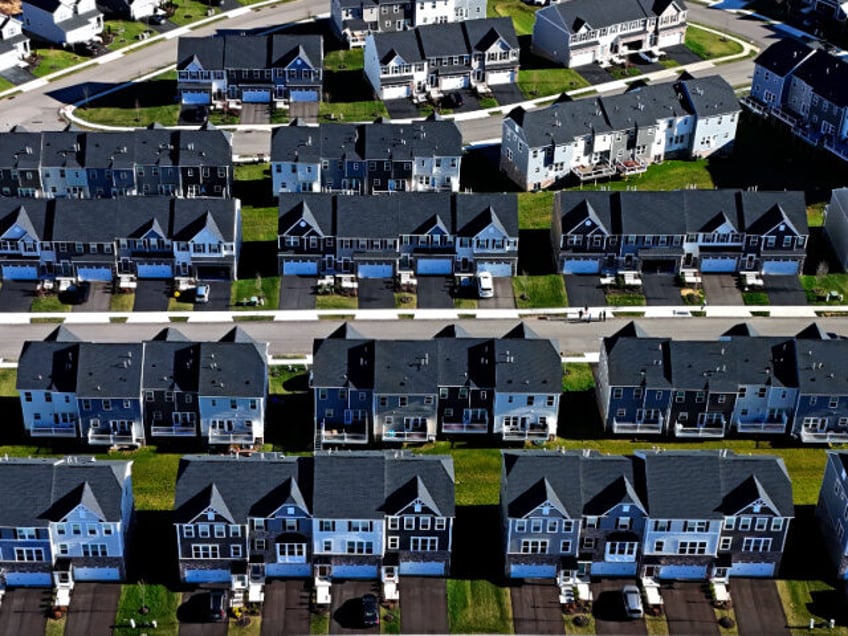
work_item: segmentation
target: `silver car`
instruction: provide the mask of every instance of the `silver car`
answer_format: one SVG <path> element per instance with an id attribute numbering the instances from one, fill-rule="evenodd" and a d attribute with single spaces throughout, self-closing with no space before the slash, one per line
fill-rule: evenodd
<path id="1" fill-rule="evenodd" d="M 622 588 L 622 594 L 624 609 L 627 618 L 634 619 L 643 619 L 644 613 L 641 595 L 639 588 L 634 585 L 627 585 Z"/>

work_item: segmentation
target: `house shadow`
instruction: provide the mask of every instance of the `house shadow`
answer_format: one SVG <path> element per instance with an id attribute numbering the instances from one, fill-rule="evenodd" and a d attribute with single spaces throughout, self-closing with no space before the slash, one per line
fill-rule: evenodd
<path id="1" fill-rule="evenodd" d="M 557 436 L 564 439 L 577 440 L 600 439 L 603 435 L 603 424 L 596 400 L 594 388 L 583 391 L 567 391 L 561 394 L 557 430 Z"/>
<path id="2" fill-rule="evenodd" d="M 133 582 L 143 581 L 149 584 L 159 584 L 175 590 L 179 584 L 176 549 L 173 526 L 173 513 L 169 510 L 136 510 L 130 538 L 127 542 L 128 549 L 127 566 L 127 580 Z"/>
<path id="3" fill-rule="evenodd" d="M 265 277 L 278 276 L 276 241 L 250 241 L 242 243 L 238 266 L 238 279 L 254 278 L 258 275 Z"/>
<path id="4" fill-rule="evenodd" d="M 460 184 L 463 191 L 468 190 L 472 192 L 518 192 L 518 187 L 500 171 L 500 143 L 472 148 L 463 153 L 460 174 Z"/>
<path id="5" fill-rule="evenodd" d="M 314 435 L 312 410 L 313 404 L 311 393 L 293 393 L 283 395 L 275 394 L 269 395 L 265 421 L 265 442 L 272 445 L 275 451 L 294 452 L 304 452 L 313 450 Z"/>
<path id="6" fill-rule="evenodd" d="M 272 192 L 273 188 L 271 178 L 270 167 L 265 167 L 263 171 L 261 179 L 241 180 L 234 181 L 233 186 L 233 196 L 241 201 L 242 206 L 263 207 L 277 207 L 277 201 Z"/>
<path id="7" fill-rule="evenodd" d="M 519 233 L 518 270 L 520 274 L 535 275 L 542 275 L 555 273 L 556 269 L 549 231 L 544 229 L 521 229 Z"/>
<path id="8" fill-rule="evenodd" d="M 497 530 L 501 527 L 498 505 L 458 505 L 456 509 L 456 517 L 453 533 L 452 568 L 451 577 L 461 579 L 485 579 L 498 584 L 504 581 L 503 547 L 501 533 Z"/>
<path id="9" fill-rule="evenodd" d="M 152 79 L 144 82 L 132 83 L 118 90 L 114 90 L 123 84 L 96 82 L 86 82 L 59 89 L 48 93 L 51 97 L 67 104 L 73 104 L 88 99 L 88 103 L 80 106 L 81 111 L 80 116 L 84 116 L 85 107 L 99 108 L 103 107 L 129 109 L 139 106 L 143 108 L 175 104 L 178 100 L 176 79 Z M 110 94 L 98 96 L 112 89 Z M 161 122 L 166 125 L 172 122 Z"/>

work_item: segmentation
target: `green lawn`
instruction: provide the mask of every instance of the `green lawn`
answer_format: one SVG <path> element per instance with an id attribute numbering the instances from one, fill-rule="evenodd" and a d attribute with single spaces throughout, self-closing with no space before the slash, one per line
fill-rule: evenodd
<path id="1" fill-rule="evenodd" d="M 679 160 L 671 160 L 658 164 L 651 164 L 645 173 L 625 179 L 610 181 L 599 184 L 585 184 L 581 186 L 576 186 L 570 189 L 593 189 L 624 190 L 631 187 L 641 190 L 676 190 L 694 186 L 699 189 L 713 189 L 715 185 L 708 169 L 708 160 L 683 161 Z"/>
<path id="2" fill-rule="evenodd" d="M 615 79 L 620 80 L 638 76 L 642 74 L 642 72 L 638 67 L 630 65 L 632 66 L 614 66 L 607 69 L 611 76 Z"/>
<path id="3" fill-rule="evenodd" d="M 591 612 L 588 614 L 567 615 L 563 614 L 563 618 L 565 625 L 565 633 L 570 635 L 571 634 L 578 635 L 593 636 L 597 634 L 597 628 L 595 619 Z M 589 619 L 588 624 L 582 627 L 575 624 L 574 621 L 579 616 L 584 616 Z"/>
<path id="4" fill-rule="evenodd" d="M 329 610 L 318 613 L 310 613 L 310 635 L 317 636 L 328 634 L 329 632 L 330 621 Z"/>
<path id="5" fill-rule="evenodd" d="M 207 3 L 196 0 L 179 0 L 174 4 L 178 7 L 169 21 L 179 26 L 185 25 L 207 17 L 207 12 L 209 8 Z M 212 11 L 216 14 L 220 14 L 220 9 L 213 8 Z"/>
<path id="6" fill-rule="evenodd" d="M 63 615 L 61 619 L 55 619 L 51 617 L 48 618 L 45 629 L 45 636 L 63 636 L 65 629 L 67 619 L 67 615 Z"/>
<path id="7" fill-rule="evenodd" d="M 720 633 L 724 636 L 739 636 L 738 624 L 735 613 L 735 611 L 732 607 L 727 609 L 714 608 L 714 612 L 716 617 L 716 621 L 720 620 L 724 617 L 727 617 L 734 621 L 734 626 L 730 628 L 722 628 L 720 625 Z"/>
<path id="8" fill-rule="evenodd" d="M 324 59 L 324 70 L 327 72 L 345 70 L 349 71 L 356 70 L 362 70 L 364 66 L 364 48 L 357 48 L 355 49 L 346 49 L 331 51 L 325 54 Z"/>
<path id="9" fill-rule="evenodd" d="M 832 618 L 832 614 L 819 613 L 812 611 L 821 608 L 824 612 L 828 609 L 826 605 L 817 603 L 813 595 L 820 595 L 834 592 L 832 586 L 818 580 L 776 580 L 778 591 L 782 601 L 788 624 L 792 629 L 793 635 L 797 636 L 810 633 L 808 627 L 811 617 L 820 624 Z M 835 630 L 822 630 L 829 634 L 844 636 L 848 635 L 848 628 L 839 625 Z"/>
<path id="10" fill-rule="evenodd" d="M 510 634 L 514 633 L 509 589 L 497 586 L 487 580 L 466 580 L 448 579 L 447 584 L 448 608 L 450 632 L 454 634 L 459 633 Z"/>
<path id="11" fill-rule="evenodd" d="M 18 397 L 18 394 L 16 390 L 16 369 L 8 369 L 4 368 L 0 370 L 0 397 Z"/>
<path id="12" fill-rule="evenodd" d="M 31 306 L 30 311 L 36 313 L 51 313 L 68 312 L 72 309 L 70 305 L 64 304 L 60 301 L 57 295 L 53 294 L 52 295 L 42 296 L 36 296 L 33 300 Z"/>
<path id="13" fill-rule="evenodd" d="M 562 383 L 563 391 L 575 391 L 580 392 L 590 390 L 595 387 L 595 380 L 589 363 L 575 363 L 571 362 L 564 365 L 564 373 Z"/>
<path id="14" fill-rule="evenodd" d="M 176 613 L 181 601 L 180 593 L 170 591 L 162 585 L 136 584 L 122 585 L 116 620 L 116 625 L 127 625 L 130 618 L 140 621 L 150 622 L 156 620 L 157 626 L 154 634 L 166 636 L 177 636 L 179 632 L 179 624 Z M 112 632 L 116 636 L 136 636 L 140 633 L 138 628 L 134 629 L 127 627 L 115 627 Z M 142 616 L 138 611 L 144 604 L 149 608 L 150 612 Z"/>
<path id="15" fill-rule="evenodd" d="M 131 312 L 133 309 L 135 297 L 135 293 L 113 293 L 110 297 L 110 306 L 109 310 L 112 312 Z"/>
<path id="16" fill-rule="evenodd" d="M 408 292 L 395 292 L 394 295 L 395 307 L 398 309 L 408 309 L 412 310 L 417 308 L 417 294 Z"/>
<path id="17" fill-rule="evenodd" d="M 605 292 L 607 304 L 615 306 L 643 306 L 647 303 L 644 295 L 638 292 L 621 290 L 619 289 L 610 289 Z"/>
<path id="18" fill-rule="evenodd" d="M 270 177 L 270 168 L 268 163 L 241 163 L 234 166 L 234 179 L 237 181 L 267 181 L 270 187 L 271 180 Z"/>
<path id="19" fill-rule="evenodd" d="M 193 302 L 180 300 L 179 298 L 174 297 L 170 297 L 168 304 L 167 311 L 170 312 L 193 311 L 194 307 Z M 191 298 L 191 292 L 186 292 L 187 297 Z"/>
<path id="20" fill-rule="evenodd" d="M 521 0 L 490 0 L 487 12 L 487 17 L 512 17 L 515 31 L 518 36 L 532 34 L 535 15 L 537 8 L 531 7 Z"/>
<path id="21" fill-rule="evenodd" d="M 828 202 L 820 202 L 807 206 L 807 221 L 809 227 L 822 227 L 824 220 L 824 212 Z"/>
<path id="22" fill-rule="evenodd" d="M 86 121 L 106 125 L 133 127 L 143 127 L 155 122 L 168 126 L 176 125 L 179 117 L 180 104 L 170 104 L 150 106 L 141 106 L 137 109 L 133 107 L 127 108 L 86 106 L 77 109 L 77 115 Z"/>
<path id="23" fill-rule="evenodd" d="M 114 35 L 113 41 L 107 45 L 108 49 L 113 51 L 127 46 L 134 43 L 139 42 L 138 35 L 143 32 L 151 29 L 145 22 L 114 19 L 105 20 L 104 30 Z M 156 34 L 151 31 L 151 36 Z"/>
<path id="24" fill-rule="evenodd" d="M 838 273 L 839 274 L 811 275 L 803 275 L 800 277 L 802 285 L 807 295 L 807 299 L 809 303 L 822 304 L 828 304 L 826 298 L 821 297 L 821 293 L 826 293 L 831 291 L 835 291 L 841 293 L 844 299 L 848 299 L 848 274 Z M 834 300 L 835 304 L 843 304 L 844 301 Z"/>
<path id="25" fill-rule="evenodd" d="M 770 305 L 767 292 L 742 292 L 743 305 L 761 306 Z"/>
<path id="26" fill-rule="evenodd" d="M 690 23 L 688 26 L 685 39 L 685 45 L 694 53 L 705 60 L 713 59 L 741 53 L 743 49 L 741 45 L 735 41 L 731 40 L 724 36 L 715 34 Z"/>
<path id="27" fill-rule="evenodd" d="M 588 82 L 574 69 L 554 67 L 556 68 L 520 69 L 517 83 L 524 95 L 529 99 L 542 96 L 553 95 L 589 86 Z"/>
<path id="28" fill-rule="evenodd" d="M 316 309 L 358 309 L 358 299 L 355 297 L 346 296 L 334 294 L 316 295 Z"/>
<path id="29" fill-rule="evenodd" d="M 15 87 L 15 85 L 4 78 L 0 77 L 0 92 L 3 92 L 7 90 L 11 89 Z"/>
<path id="30" fill-rule="evenodd" d="M 499 105 L 496 99 L 489 97 L 480 97 L 479 102 L 481 110 L 485 110 L 498 107 Z"/>
<path id="31" fill-rule="evenodd" d="M 257 207 L 242 205 L 242 238 L 243 242 L 265 241 L 276 241 L 278 234 L 278 207 Z M 270 182 L 268 185 L 270 191 Z"/>
<path id="32" fill-rule="evenodd" d="M 549 229 L 551 224 L 554 197 L 555 193 L 551 191 L 541 191 L 537 192 L 524 192 L 518 193 L 518 205 L 519 229 L 523 230 L 544 229 Z"/>
<path id="33" fill-rule="evenodd" d="M 56 48 L 41 48 L 33 47 L 33 52 L 38 56 L 38 61 L 34 68 L 29 69 L 37 77 L 42 77 L 58 71 L 83 62 L 89 59 L 65 50 Z"/>
<path id="34" fill-rule="evenodd" d="M 389 117 L 388 113 L 382 101 L 331 102 L 325 102 L 321 101 L 319 109 L 319 116 L 324 120 L 347 122 L 369 122 L 379 117 Z"/>
<path id="35" fill-rule="evenodd" d="M 474 298 L 465 298 L 461 297 L 459 298 L 454 298 L 453 300 L 454 308 L 460 310 L 475 310 L 479 308 L 479 303 L 478 299 Z"/>
<path id="36" fill-rule="evenodd" d="M 399 605 L 392 609 L 387 609 L 381 605 L 380 610 L 380 617 L 381 615 L 380 630 L 380 634 L 401 634 L 401 628 L 400 621 L 401 611 Z"/>
<path id="37" fill-rule="evenodd" d="M 563 277 L 558 274 L 535 276 L 520 275 L 512 278 L 512 282 L 517 309 L 562 307 L 567 305 L 567 300 Z"/>
<path id="38" fill-rule="evenodd" d="M 251 310 L 260 309 L 272 309 L 276 310 L 279 306 L 279 301 L 280 279 L 278 276 L 271 276 L 239 280 L 233 282 L 231 294 L 231 304 L 237 309 Z M 261 306 L 247 306 L 242 302 L 254 296 L 264 296 L 265 304 Z"/>

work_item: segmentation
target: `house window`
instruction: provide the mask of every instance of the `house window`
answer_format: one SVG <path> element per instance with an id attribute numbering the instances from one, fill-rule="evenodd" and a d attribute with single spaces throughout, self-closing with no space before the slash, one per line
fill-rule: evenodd
<path id="1" fill-rule="evenodd" d="M 230 556 L 233 558 L 242 558 L 242 546 L 239 544 L 235 544 L 230 546 Z"/>
<path id="2" fill-rule="evenodd" d="M 429 517 L 420 517 L 419 520 L 419 528 L 422 530 L 429 530 L 431 525 L 431 518 Z"/>
<path id="3" fill-rule="evenodd" d="M 394 535 L 388 537 L 388 549 L 393 550 L 394 550 L 398 549 L 399 545 L 399 537 Z"/>
<path id="4" fill-rule="evenodd" d="M 556 520 L 548 520 L 546 529 L 547 533 L 556 533 L 557 531 L 558 525 L 558 521 Z"/>
<path id="5" fill-rule="evenodd" d="M 526 520 L 521 519 L 519 520 L 515 520 L 515 532 L 519 533 L 523 533 L 526 532 Z"/>
<path id="6" fill-rule="evenodd" d="M 449 392 L 447 388 L 440 388 L 439 391 L 439 398 L 442 399 L 447 399 L 449 394 Z"/>
<path id="7" fill-rule="evenodd" d="M 397 517 L 389 517 L 388 520 L 388 529 L 391 530 L 397 530 L 399 527 L 399 518 Z"/>
<path id="8" fill-rule="evenodd" d="M 219 545 L 197 544 L 192 546 L 192 559 L 216 559 L 220 558 Z"/>
<path id="9" fill-rule="evenodd" d="M 415 517 L 405 516 L 403 519 L 403 524 L 404 530 L 415 530 Z"/>
<path id="10" fill-rule="evenodd" d="M 184 525 L 183 528 L 183 538 L 195 538 L 195 530 L 194 526 L 190 525 Z"/>
<path id="11" fill-rule="evenodd" d="M 731 549 L 732 537 L 726 536 L 722 536 L 720 540 L 719 550 L 726 551 Z"/>
<path id="12" fill-rule="evenodd" d="M 411 537 L 410 542 L 410 551 L 438 551 L 438 537 Z"/>
<path id="13" fill-rule="evenodd" d="M 530 539 L 522 540 L 520 550 L 521 554 L 547 554 L 548 550 L 548 540 Z"/>
<path id="14" fill-rule="evenodd" d="M 325 552 L 329 552 L 333 550 L 333 541 L 329 539 L 325 539 L 327 540 L 324 540 L 322 546 L 322 550 Z"/>
<path id="15" fill-rule="evenodd" d="M 726 517 L 724 521 L 724 528 L 727 530 L 733 530 L 735 526 L 735 522 L 736 518 L 734 517 Z"/>
<path id="16" fill-rule="evenodd" d="M 707 541 L 681 541 L 679 544 L 677 553 L 680 555 L 706 555 Z"/>
<path id="17" fill-rule="evenodd" d="M 664 550 L 664 541 L 662 540 L 656 540 L 654 544 L 654 551 L 657 552 L 663 552 Z"/>
<path id="18" fill-rule="evenodd" d="M 373 542 L 369 541 L 361 541 L 358 540 L 354 541 L 347 541 L 345 551 L 348 554 L 359 554 L 357 555 L 373 554 Z"/>
<path id="19" fill-rule="evenodd" d="M 621 530 L 629 530 L 631 526 L 631 517 L 620 517 L 616 519 L 616 529 Z"/>
<path id="20" fill-rule="evenodd" d="M 562 532 L 567 533 L 569 533 L 573 531 L 574 523 L 572 520 L 563 520 L 562 523 Z"/>
<path id="21" fill-rule="evenodd" d="M 757 517 L 755 523 L 755 530 L 760 532 L 766 530 L 768 526 L 768 519 L 764 517 Z"/>
<path id="22" fill-rule="evenodd" d="M 766 552 L 771 551 L 772 539 L 770 538 L 754 537 L 744 538 L 742 549 L 743 552 Z"/>
<path id="23" fill-rule="evenodd" d="M 708 528 L 708 521 L 690 521 L 686 520 L 688 521 L 684 521 L 683 532 L 698 532 L 700 533 L 707 532 Z"/>
<path id="24" fill-rule="evenodd" d="M 259 518 L 254 518 L 252 521 L 254 531 L 265 531 L 265 519 Z"/>
<path id="25" fill-rule="evenodd" d="M 435 530 L 438 531 L 444 531 L 446 528 L 446 524 L 447 520 L 445 518 L 437 517 L 435 520 Z"/>
<path id="26" fill-rule="evenodd" d="M 217 538 L 222 538 L 226 537 L 226 527 L 217 523 L 214 527 L 214 536 Z"/>
<path id="27" fill-rule="evenodd" d="M 103 557 L 108 556 L 107 546 L 104 544 L 84 544 L 82 547 L 82 551 L 83 557 Z"/>
<path id="28" fill-rule="evenodd" d="M 596 545 L 596 539 L 593 537 L 584 537 L 582 540 L 582 549 L 587 550 L 594 550 Z"/>
<path id="29" fill-rule="evenodd" d="M 571 552 L 572 541 L 568 540 L 562 540 L 560 546 L 560 552 L 563 553 L 567 553 Z"/>
<path id="30" fill-rule="evenodd" d="M 783 529 L 783 522 L 784 522 L 783 518 L 776 517 L 771 520 L 771 530 L 775 532 L 782 531 Z"/>
<path id="31" fill-rule="evenodd" d="M 751 517 L 741 517 L 739 520 L 739 530 L 744 532 L 745 531 L 749 531 L 751 527 Z"/>
<path id="32" fill-rule="evenodd" d="M 598 516 L 587 516 L 584 520 L 584 528 L 597 528 L 598 524 Z"/>
<path id="33" fill-rule="evenodd" d="M 206 524 L 202 524 L 198 526 L 198 536 L 201 538 L 206 538 L 210 537 L 210 526 Z"/>

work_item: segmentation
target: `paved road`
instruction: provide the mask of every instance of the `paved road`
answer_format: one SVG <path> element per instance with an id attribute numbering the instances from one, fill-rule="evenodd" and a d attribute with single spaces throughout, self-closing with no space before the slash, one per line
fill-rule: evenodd
<path id="1" fill-rule="evenodd" d="M 772 636 L 788 636 L 790 632 L 786 625 L 786 619 L 781 601 L 774 581 L 770 579 L 758 579 L 734 578 L 731 587 L 731 593 L 740 634 L 744 636 L 762 634 L 768 634 Z"/>
<path id="2" fill-rule="evenodd" d="M 510 594 L 513 611 L 514 634 L 553 634 L 562 635 L 564 629 L 563 616 L 558 597 L 558 589 L 548 581 L 543 583 L 524 583 L 510 588 Z"/>
<path id="3" fill-rule="evenodd" d="M 687 583 L 681 582 L 675 582 L 672 588 L 663 588 L 661 592 L 663 598 L 669 629 L 671 636 L 689 636 L 693 634 L 698 634 L 702 636 L 719 635 L 719 629 L 716 616 L 711 604 L 711 600 L 700 582 Z"/>
<path id="4" fill-rule="evenodd" d="M 112 627 L 115 623 L 116 612 L 121 590 L 121 586 L 117 584 L 93 583 L 77 583 L 74 588 L 68 613 L 64 636 L 90 636 L 98 634 L 110 634 Z"/>
<path id="5" fill-rule="evenodd" d="M 24 636 L 41 634 L 45 634 L 46 616 L 46 611 L 49 607 L 51 592 L 45 589 L 37 589 L 18 588 L 7 592 L 0 607 L 0 635 Z"/>
<path id="6" fill-rule="evenodd" d="M 408 634 L 445 634 L 449 633 L 447 602 L 446 580 L 442 578 L 408 577 L 402 577 L 400 589 L 401 597 L 401 612 L 400 621 L 401 633 Z"/>

